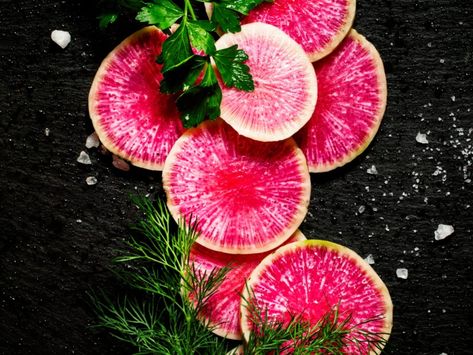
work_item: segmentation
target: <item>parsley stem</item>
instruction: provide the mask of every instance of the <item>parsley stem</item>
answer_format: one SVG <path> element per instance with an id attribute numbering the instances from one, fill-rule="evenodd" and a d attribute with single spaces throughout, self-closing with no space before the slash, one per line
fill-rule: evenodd
<path id="1" fill-rule="evenodd" d="M 196 20 L 197 18 L 194 11 L 191 3 L 190 0 L 184 0 L 185 6 L 185 14 L 187 18 L 187 11 L 188 9 L 193 20 Z"/>

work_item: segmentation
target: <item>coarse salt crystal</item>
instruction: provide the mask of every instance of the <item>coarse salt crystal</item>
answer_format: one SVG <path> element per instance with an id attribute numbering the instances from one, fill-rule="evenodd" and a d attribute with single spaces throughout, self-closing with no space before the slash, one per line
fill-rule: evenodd
<path id="1" fill-rule="evenodd" d="M 53 30 L 51 33 L 51 39 L 63 49 L 67 47 L 71 40 L 71 36 L 69 32 L 61 30 Z"/>
<path id="2" fill-rule="evenodd" d="M 397 270 L 396 268 L 396 273 L 397 277 L 403 279 L 407 279 L 408 277 L 408 269 L 404 268 L 398 268 Z"/>
<path id="3" fill-rule="evenodd" d="M 367 263 L 371 265 L 374 264 L 375 264 L 375 262 L 374 258 L 372 254 L 368 254 L 366 258 L 364 259 Z"/>
<path id="4" fill-rule="evenodd" d="M 79 156 L 76 161 L 82 164 L 88 165 L 92 164 L 92 163 L 89 156 L 85 151 L 81 151 Z"/>
<path id="5" fill-rule="evenodd" d="M 437 229 L 434 233 L 434 237 L 436 241 L 442 240 L 449 236 L 454 232 L 454 229 L 452 225 L 439 224 Z"/>
<path id="6" fill-rule="evenodd" d="M 88 149 L 95 147 L 95 148 L 99 147 L 100 143 L 100 141 L 96 133 L 97 132 L 94 132 L 87 137 L 85 145 Z"/>
<path id="7" fill-rule="evenodd" d="M 91 186 L 92 185 L 96 185 L 98 181 L 96 177 L 92 176 L 90 176 L 86 178 L 86 181 L 87 185 Z"/>
<path id="8" fill-rule="evenodd" d="M 421 144 L 427 144 L 429 143 L 427 139 L 426 134 L 425 134 L 418 132 L 416 136 L 416 141 Z"/>
<path id="9" fill-rule="evenodd" d="M 373 175 L 377 175 L 378 173 L 377 169 L 375 165 L 372 165 L 371 167 L 367 169 L 367 173 Z"/>
<path id="10" fill-rule="evenodd" d="M 45 136 L 49 136 L 50 132 L 50 129 L 49 128 L 45 128 L 44 131 Z"/>

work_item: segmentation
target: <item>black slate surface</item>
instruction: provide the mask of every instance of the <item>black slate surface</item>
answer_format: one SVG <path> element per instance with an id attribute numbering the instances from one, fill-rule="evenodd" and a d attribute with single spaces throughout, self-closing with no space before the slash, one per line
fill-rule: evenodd
<path id="1" fill-rule="evenodd" d="M 120 292 L 121 287 L 108 269 L 116 248 L 122 245 L 134 216 L 128 197 L 130 193 L 162 193 L 160 174 L 134 169 L 126 174 L 111 167 L 111 158 L 89 149 L 93 164 L 85 167 L 75 161 L 92 129 L 87 110 L 87 93 L 96 69 L 107 53 L 138 25 L 123 22 L 104 32 L 98 31 L 94 1 L 1 0 L 0 8 L 0 354 L 127 354 L 133 351 L 104 331 L 91 328 L 95 321 L 86 291 L 101 288 L 110 293 Z M 472 270 L 472 207 L 473 117 L 472 108 L 473 2 L 466 0 L 359 0 L 355 28 L 376 45 L 384 60 L 389 86 L 388 108 L 381 129 L 369 149 L 351 164 L 332 173 L 312 176 L 313 188 L 310 212 L 300 229 L 308 236 L 328 239 L 348 246 L 364 257 L 371 253 L 376 262 L 373 266 L 388 286 L 394 303 L 394 326 L 392 336 L 385 352 L 389 354 L 473 354 Z M 64 51 L 49 39 L 54 28 L 71 31 L 72 41 Z M 439 223 L 454 225 L 455 233 L 443 241 L 434 241 L 434 233 Z M 427 133 L 429 143 L 423 146 L 415 141 L 417 132 Z M 408 268 L 409 276 L 406 281 L 396 277 L 396 268 Z M 86 176 L 97 176 L 97 186 L 86 186 Z M 379 175 L 369 175 L 365 170 L 376 165 Z"/>

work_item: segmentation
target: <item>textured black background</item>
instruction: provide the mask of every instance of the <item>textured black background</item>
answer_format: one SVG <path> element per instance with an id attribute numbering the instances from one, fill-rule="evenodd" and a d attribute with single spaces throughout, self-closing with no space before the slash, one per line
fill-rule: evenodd
<path id="1" fill-rule="evenodd" d="M 133 351 L 103 331 L 89 328 L 96 321 L 85 291 L 102 288 L 109 293 L 120 292 L 120 285 L 108 270 L 115 249 L 121 246 L 133 219 L 133 210 L 128 198 L 129 193 L 161 193 L 160 174 L 135 169 L 124 174 L 111 166 L 111 158 L 89 150 L 94 165 L 84 166 L 75 161 L 92 129 L 87 110 L 87 94 L 96 69 L 107 53 L 138 25 L 123 22 L 104 32 L 98 30 L 94 1 L 0 0 L 0 7 L 0 118 L 0 354 L 127 354 Z M 472 272 L 473 230 L 472 196 L 473 124 L 472 102 L 473 2 L 468 0 L 358 0 L 356 28 L 377 46 L 384 60 L 389 84 L 388 108 L 379 133 L 367 152 L 348 166 L 333 173 L 312 176 L 313 190 L 309 216 L 300 228 L 308 236 L 328 239 L 350 247 L 362 255 L 373 254 L 376 269 L 390 290 L 395 308 L 393 334 L 385 352 L 395 354 L 473 354 Z M 50 31 L 62 28 L 71 32 L 72 42 L 64 51 L 50 40 Z M 439 223 L 452 224 L 456 232 L 443 242 L 434 241 L 434 231 Z M 417 131 L 428 133 L 429 145 L 416 144 Z M 398 267 L 408 267 L 409 279 L 398 279 L 395 272 Z M 86 186 L 85 178 L 92 175 L 98 178 L 97 186 Z M 370 175 L 365 171 L 374 163 L 379 175 Z M 357 213 L 360 205 L 367 206 L 364 213 Z M 50 136 L 45 136 L 44 129 L 50 128 Z"/>

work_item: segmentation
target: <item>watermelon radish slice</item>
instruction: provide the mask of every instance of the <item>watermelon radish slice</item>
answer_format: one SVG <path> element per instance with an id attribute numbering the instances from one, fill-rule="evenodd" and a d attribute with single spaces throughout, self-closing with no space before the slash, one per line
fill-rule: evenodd
<path id="1" fill-rule="evenodd" d="M 310 172 L 325 172 L 341 166 L 351 161 L 365 150 L 374 137 L 377 131 L 385 111 L 387 96 L 387 85 L 382 61 L 375 47 L 353 29 L 336 50 L 329 56 L 313 64 L 317 72 L 319 96 L 317 106 L 311 120 L 294 137 L 306 156 Z"/>
<path id="2" fill-rule="evenodd" d="M 195 243 L 192 248 L 190 253 L 189 262 L 193 264 L 196 272 L 209 275 L 213 271 L 215 272 L 227 266 L 231 269 L 226 275 L 224 280 L 213 295 L 209 297 L 202 315 L 214 329 L 214 333 L 223 337 L 230 339 L 238 340 L 242 338 L 240 323 L 240 311 L 241 295 L 247 278 L 258 264 L 270 253 L 274 250 L 263 253 L 248 255 L 227 254 L 210 250 Z M 285 244 L 306 239 L 300 231 L 296 231 Z"/>
<path id="3" fill-rule="evenodd" d="M 171 147 L 184 130 L 175 104 L 176 96 L 160 93 L 161 67 L 155 60 L 158 55 L 167 36 L 154 26 L 149 26 L 129 36 L 110 53 L 102 63 L 95 76 L 89 95 L 89 112 L 95 129 L 101 141 L 107 149 L 136 166 L 154 170 L 161 170 Z"/>
<path id="4" fill-rule="evenodd" d="M 280 248 L 265 258 L 251 274 L 243 294 L 244 299 L 248 300 L 271 320 L 280 321 L 284 323 L 290 322 L 291 316 L 301 316 L 303 320 L 315 325 L 326 314 L 338 304 L 339 319 L 342 323 L 350 314 L 352 318 L 347 320 L 347 328 L 357 325 L 358 329 L 373 333 L 386 333 L 382 336 L 387 340 L 392 326 L 392 304 L 388 290 L 371 266 L 352 250 L 337 244 L 320 240 L 307 240 L 289 244 Z M 366 342 L 359 342 L 360 349 L 353 339 L 360 333 L 351 332 L 345 339 L 346 345 L 342 353 L 351 354 L 368 354 L 370 350 Z M 242 302 L 242 328 L 245 339 L 249 339 L 250 332 L 255 329 L 247 303 Z"/>
<path id="5" fill-rule="evenodd" d="M 223 86 L 222 90 L 221 117 L 235 129 L 240 134 L 259 141 L 274 141 L 286 139 L 291 136 L 297 131 L 310 119 L 315 107 L 317 95 L 317 88 L 315 72 L 310 62 L 301 47 L 282 31 L 271 25 L 260 23 L 253 23 L 241 27 L 241 32 L 234 34 L 225 34 L 216 43 L 217 49 L 227 48 L 236 44 L 248 54 L 249 58 L 245 63 L 249 66 L 255 87 L 254 92 L 247 92 Z"/>
<path id="6" fill-rule="evenodd" d="M 163 186 L 168 197 L 167 203 L 172 216 L 177 220 L 195 218 L 198 223 L 196 229 L 199 234 L 197 242 L 210 249 L 227 253 L 242 254 L 260 253 L 277 247 L 290 237 L 298 227 L 307 213 L 310 194 L 310 178 L 304 156 L 292 139 L 270 143 L 265 143 L 254 141 L 240 135 L 220 119 L 216 121 L 207 121 L 195 128 L 188 130 L 178 140 L 169 154 L 163 170 Z"/>
<path id="7" fill-rule="evenodd" d="M 351 27 L 355 16 L 356 0 L 293 0 L 289 1 L 285 0 L 275 0 L 271 2 L 265 2 L 249 12 L 248 16 L 243 19 L 242 23 L 264 22 L 276 26 L 282 30 L 303 47 L 312 62 L 322 58 L 332 52 L 343 39 L 349 31 Z"/>

